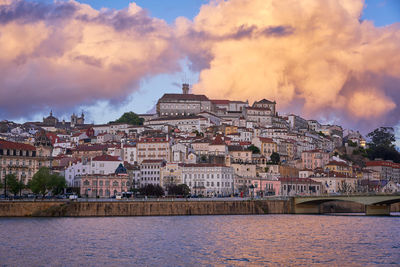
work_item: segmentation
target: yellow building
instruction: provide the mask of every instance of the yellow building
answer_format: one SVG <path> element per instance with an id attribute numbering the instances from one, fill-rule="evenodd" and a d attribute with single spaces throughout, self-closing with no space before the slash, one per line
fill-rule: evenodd
<path id="1" fill-rule="evenodd" d="M 330 161 L 326 166 L 325 164 L 325 169 L 329 169 L 329 171 L 339 173 L 344 175 L 348 177 L 352 177 L 353 175 L 352 166 L 349 165 L 343 162 L 335 161 Z"/>

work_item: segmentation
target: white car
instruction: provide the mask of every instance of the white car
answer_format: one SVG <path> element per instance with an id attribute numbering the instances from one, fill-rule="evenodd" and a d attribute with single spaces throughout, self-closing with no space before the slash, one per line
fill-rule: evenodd
<path id="1" fill-rule="evenodd" d="M 70 195 L 69 198 L 71 200 L 75 200 L 79 197 L 76 195 Z"/>

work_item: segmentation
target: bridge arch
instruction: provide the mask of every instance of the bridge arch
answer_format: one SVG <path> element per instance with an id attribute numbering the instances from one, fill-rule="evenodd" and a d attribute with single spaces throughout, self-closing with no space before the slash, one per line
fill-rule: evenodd
<path id="1" fill-rule="evenodd" d="M 318 214 L 322 213 L 320 208 L 320 204 L 333 201 L 350 202 L 361 204 L 365 206 L 366 214 L 369 215 L 390 215 L 390 205 L 396 203 L 400 202 L 400 195 L 353 195 L 349 196 L 316 196 L 298 197 L 294 197 L 294 213 L 313 214 Z"/>

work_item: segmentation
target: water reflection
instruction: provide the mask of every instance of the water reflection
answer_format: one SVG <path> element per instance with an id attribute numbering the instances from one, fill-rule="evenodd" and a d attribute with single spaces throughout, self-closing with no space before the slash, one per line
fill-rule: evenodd
<path id="1" fill-rule="evenodd" d="M 215 265 L 240 266 L 259 265 L 340 265 L 363 266 L 400 264 L 400 219 L 396 217 L 335 216 L 268 215 L 258 216 L 190 216 L 168 217 L 120 217 L 98 218 L 14 218 L 0 219 L 1 238 L 0 247 L 0 266 L 77 266 L 84 265 L 95 266 L 112 265 L 182 266 Z"/>

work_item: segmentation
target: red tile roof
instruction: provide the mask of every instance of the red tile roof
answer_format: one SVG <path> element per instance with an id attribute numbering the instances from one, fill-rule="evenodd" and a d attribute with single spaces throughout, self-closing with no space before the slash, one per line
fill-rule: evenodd
<path id="1" fill-rule="evenodd" d="M 259 136 L 260 141 L 264 143 L 274 143 L 273 139 L 272 138 L 260 137 Z"/>
<path id="2" fill-rule="evenodd" d="M 143 160 L 142 163 L 142 164 L 145 163 L 162 163 L 165 161 L 161 159 L 159 160 L 153 160 L 145 159 L 147 160 Z"/>
<path id="3" fill-rule="evenodd" d="M 102 156 L 97 156 L 92 159 L 94 161 L 122 161 L 118 158 L 120 157 L 115 156 L 105 155 L 100 155 Z"/>
<path id="4" fill-rule="evenodd" d="M 184 167 L 204 167 L 202 168 L 207 167 L 226 167 L 226 165 L 220 164 L 201 163 L 179 163 L 179 166 Z"/>
<path id="5" fill-rule="evenodd" d="M 379 160 L 381 161 L 377 160 L 376 161 L 372 161 L 366 162 L 366 166 L 368 167 L 379 166 L 389 167 L 396 168 L 400 168 L 400 164 L 398 163 L 391 162 L 387 161 Z"/>
<path id="6" fill-rule="evenodd" d="M 34 151 L 37 149 L 33 146 L 28 144 L 13 142 L 4 140 L 0 140 L 0 149 L 7 149 L 24 150 L 29 150 Z"/>
<path id="7" fill-rule="evenodd" d="M 225 105 L 230 103 L 230 101 L 228 100 L 212 100 L 210 101 L 214 104 L 224 104 Z"/>
<path id="8" fill-rule="evenodd" d="M 225 145 L 225 144 L 221 136 L 222 135 L 217 135 L 215 139 L 209 144 L 212 145 Z"/>
<path id="9" fill-rule="evenodd" d="M 317 182 L 309 178 L 300 178 L 294 177 L 296 178 L 278 178 L 278 180 L 282 183 L 286 183 L 301 184 L 299 183 L 305 184 L 303 183 L 312 184 L 322 184 L 319 182 Z"/>

